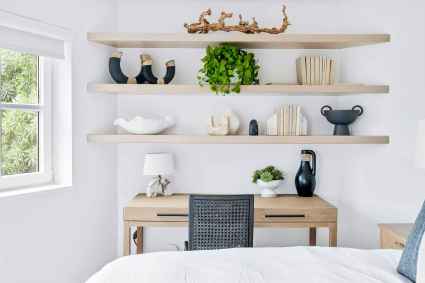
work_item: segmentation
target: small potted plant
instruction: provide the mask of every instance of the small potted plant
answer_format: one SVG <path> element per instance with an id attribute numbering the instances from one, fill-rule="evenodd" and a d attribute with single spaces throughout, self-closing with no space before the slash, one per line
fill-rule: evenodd
<path id="1" fill-rule="evenodd" d="M 252 178 L 252 182 L 258 185 L 261 189 L 261 197 L 275 197 L 276 195 L 275 189 L 279 187 L 281 183 L 284 178 L 283 172 L 273 166 L 268 166 L 264 168 L 255 171 Z"/>

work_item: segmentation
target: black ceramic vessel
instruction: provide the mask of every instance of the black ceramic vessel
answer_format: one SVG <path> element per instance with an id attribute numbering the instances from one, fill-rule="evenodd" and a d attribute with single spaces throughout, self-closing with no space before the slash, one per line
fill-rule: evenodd
<path id="1" fill-rule="evenodd" d="M 301 163 L 295 178 L 295 184 L 298 195 L 302 197 L 311 197 L 313 196 L 316 184 L 316 155 L 314 151 L 310 150 L 301 150 Z M 309 164 L 311 159 L 312 165 Z"/>
<path id="2" fill-rule="evenodd" d="M 257 120 L 254 119 L 250 121 L 249 126 L 249 135 L 252 136 L 258 136 L 258 124 Z"/>
<path id="3" fill-rule="evenodd" d="M 363 114 L 363 108 L 359 105 L 354 106 L 351 110 L 333 110 L 330 106 L 326 105 L 321 108 L 321 114 L 326 117 L 329 122 L 335 125 L 334 131 L 333 135 L 350 135 L 349 125 L 354 122 L 357 118 Z"/>

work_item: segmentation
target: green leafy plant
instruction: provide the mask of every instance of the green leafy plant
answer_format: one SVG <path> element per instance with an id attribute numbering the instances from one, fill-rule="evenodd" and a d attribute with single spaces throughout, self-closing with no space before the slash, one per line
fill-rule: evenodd
<path id="1" fill-rule="evenodd" d="M 264 168 L 259 170 L 255 171 L 252 177 L 252 182 L 256 184 L 258 180 L 262 180 L 264 182 L 270 182 L 276 180 L 283 180 L 284 178 L 283 172 L 273 166 L 268 166 Z"/>
<path id="2" fill-rule="evenodd" d="M 206 55 L 202 59 L 203 65 L 198 74 L 198 81 L 201 86 L 209 84 L 212 91 L 218 94 L 219 93 L 228 94 L 232 92 L 240 93 L 240 85 L 247 85 L 258 84 L 258 73 L 259 67 L 255 59 L 254 54 L 228 44 L 222 44 L 215 47 L 207 46 Z"/>

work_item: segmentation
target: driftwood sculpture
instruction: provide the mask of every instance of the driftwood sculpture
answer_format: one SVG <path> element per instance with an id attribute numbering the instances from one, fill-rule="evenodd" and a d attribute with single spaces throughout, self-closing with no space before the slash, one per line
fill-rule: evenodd
<path id="1" fill-rule="evenodd" d="M 264 28 L 259 28 L 257 21 L 253 17 L 251 23 L 244 21 L 242 15 L 239 15 L 239 25 L 225 25 L 225 18 L 233 18 L 233 13 L 229 13 L 222 11 L 217 23 L 210 23 L 207 19 L 208 16 L 211 16 L 211 8 L 201 13 L 197 22 L 190 24 L 185 23 L 184 26 L 187 30 L 188 33 L 207 33 L 210 31 L 224 31 L 228 32 L 232 31 L 236 31 L 249 34 L 260 33 L 279 34 L 285 32 L 289 24 L 290 25 L 286 11 L 286 7 L 287 6 L 283 5 L 283 18 L 282 23 L 280 27 Z"/>
<path id="2" fill-rule="evenodd" d="M 173 78 L 175 74 L 175 64 L 174 60 L 166 61 L 166 74 L 163 79 L 159 79 L 153 75 L 152 68 L 152 58 L 148 55 L 140 55 L 141 61 L 141 69 L 138 75 L 134 78 L 130 78 L 123 73 L 121 69 L 121 62 L 122 52 L 114 52 L 110 58 L 109 63 L 109 71 L 112 78 L 116 83 L 121 84 L 168 84 Z"/>

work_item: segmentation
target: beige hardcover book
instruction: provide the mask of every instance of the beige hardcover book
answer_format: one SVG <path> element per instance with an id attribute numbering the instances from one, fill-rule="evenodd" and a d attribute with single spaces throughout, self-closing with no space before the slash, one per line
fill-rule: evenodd
<path id="1" fill-rule="evenodd" d="M 301 77 L 301 81 L 303 85 L 307 84 L 307 77 L 306 60 L 306 56 L 302 56 L 300 62 Z"/>
<path id="2" fill-rule="evenodd" d="M 297 110 L 296 113 L 296 130 L 295 135 L 297 135 L 297 136 L 301 135 L 301 107 L 297 105 L 296 110 Z"/>
<path id="3" fill-rule="evenodd" d="M 330 80 L 329 84 L 333 85 L 334 83 L 335 85 L 335 78 L 336 68 L 336 64 L 335 60 L 329 60 L 331 61 L 330 66 Z"/>
<path id="4" fill-rule="evenodd" d="M 293 118 L 293 105 L 291 105 L 293 104 L 289 105 L 289 135 L 292 136 L 293 134 L 293 121 L 294 123 Z"/>
<path id="5" fill-rule="evenodd" d="M 306 84 L 311 84 L 311 76 L 310 61 L 310 57 L 312 56 L 306 56 Z"/>
<path id="6" fill-rule="evenodd" d="M 325 81 L 325 67 L 326 61 L 325 57 L 321 56 L 321 73 L 320 71 L 321 77 L 320 84 L 323 85 L 325 84 L 324 79 Z"/>
<path id="7" fill-rule="evenodd" d="M 326 58 L 325 74 L 325 84 L 328 85 L 330 84 L 330 59 L 328 58 Z"/>
<path id="8" fill-rule="evenodd" d="M 284 134 L 282 135 L 287 136 L 289 135 L 289 109 L 288 105 L 284 105 Z"/>
<path id="9" fill-rule="evenodd" d="M 280 134 L 278 134 L 283 136 L 284 134 L 284 109 L 282 105 L 279 110 L 280 114 Z"/>
<path id="10" fill-rule="evenodd" d="M 315 83 L 316 85 L 320 84 L 320 58 L 319 56 L 315 56 Z"/>
<path id="11" fill-rule="evenodd" d="M 296 61 L 296 68 L 297 80 L 298 84 L 303 84 L 302 81 L 302 77 L 301 75 L 302 71 L 301 62 L 302 60 L 300 56 Z"/>

